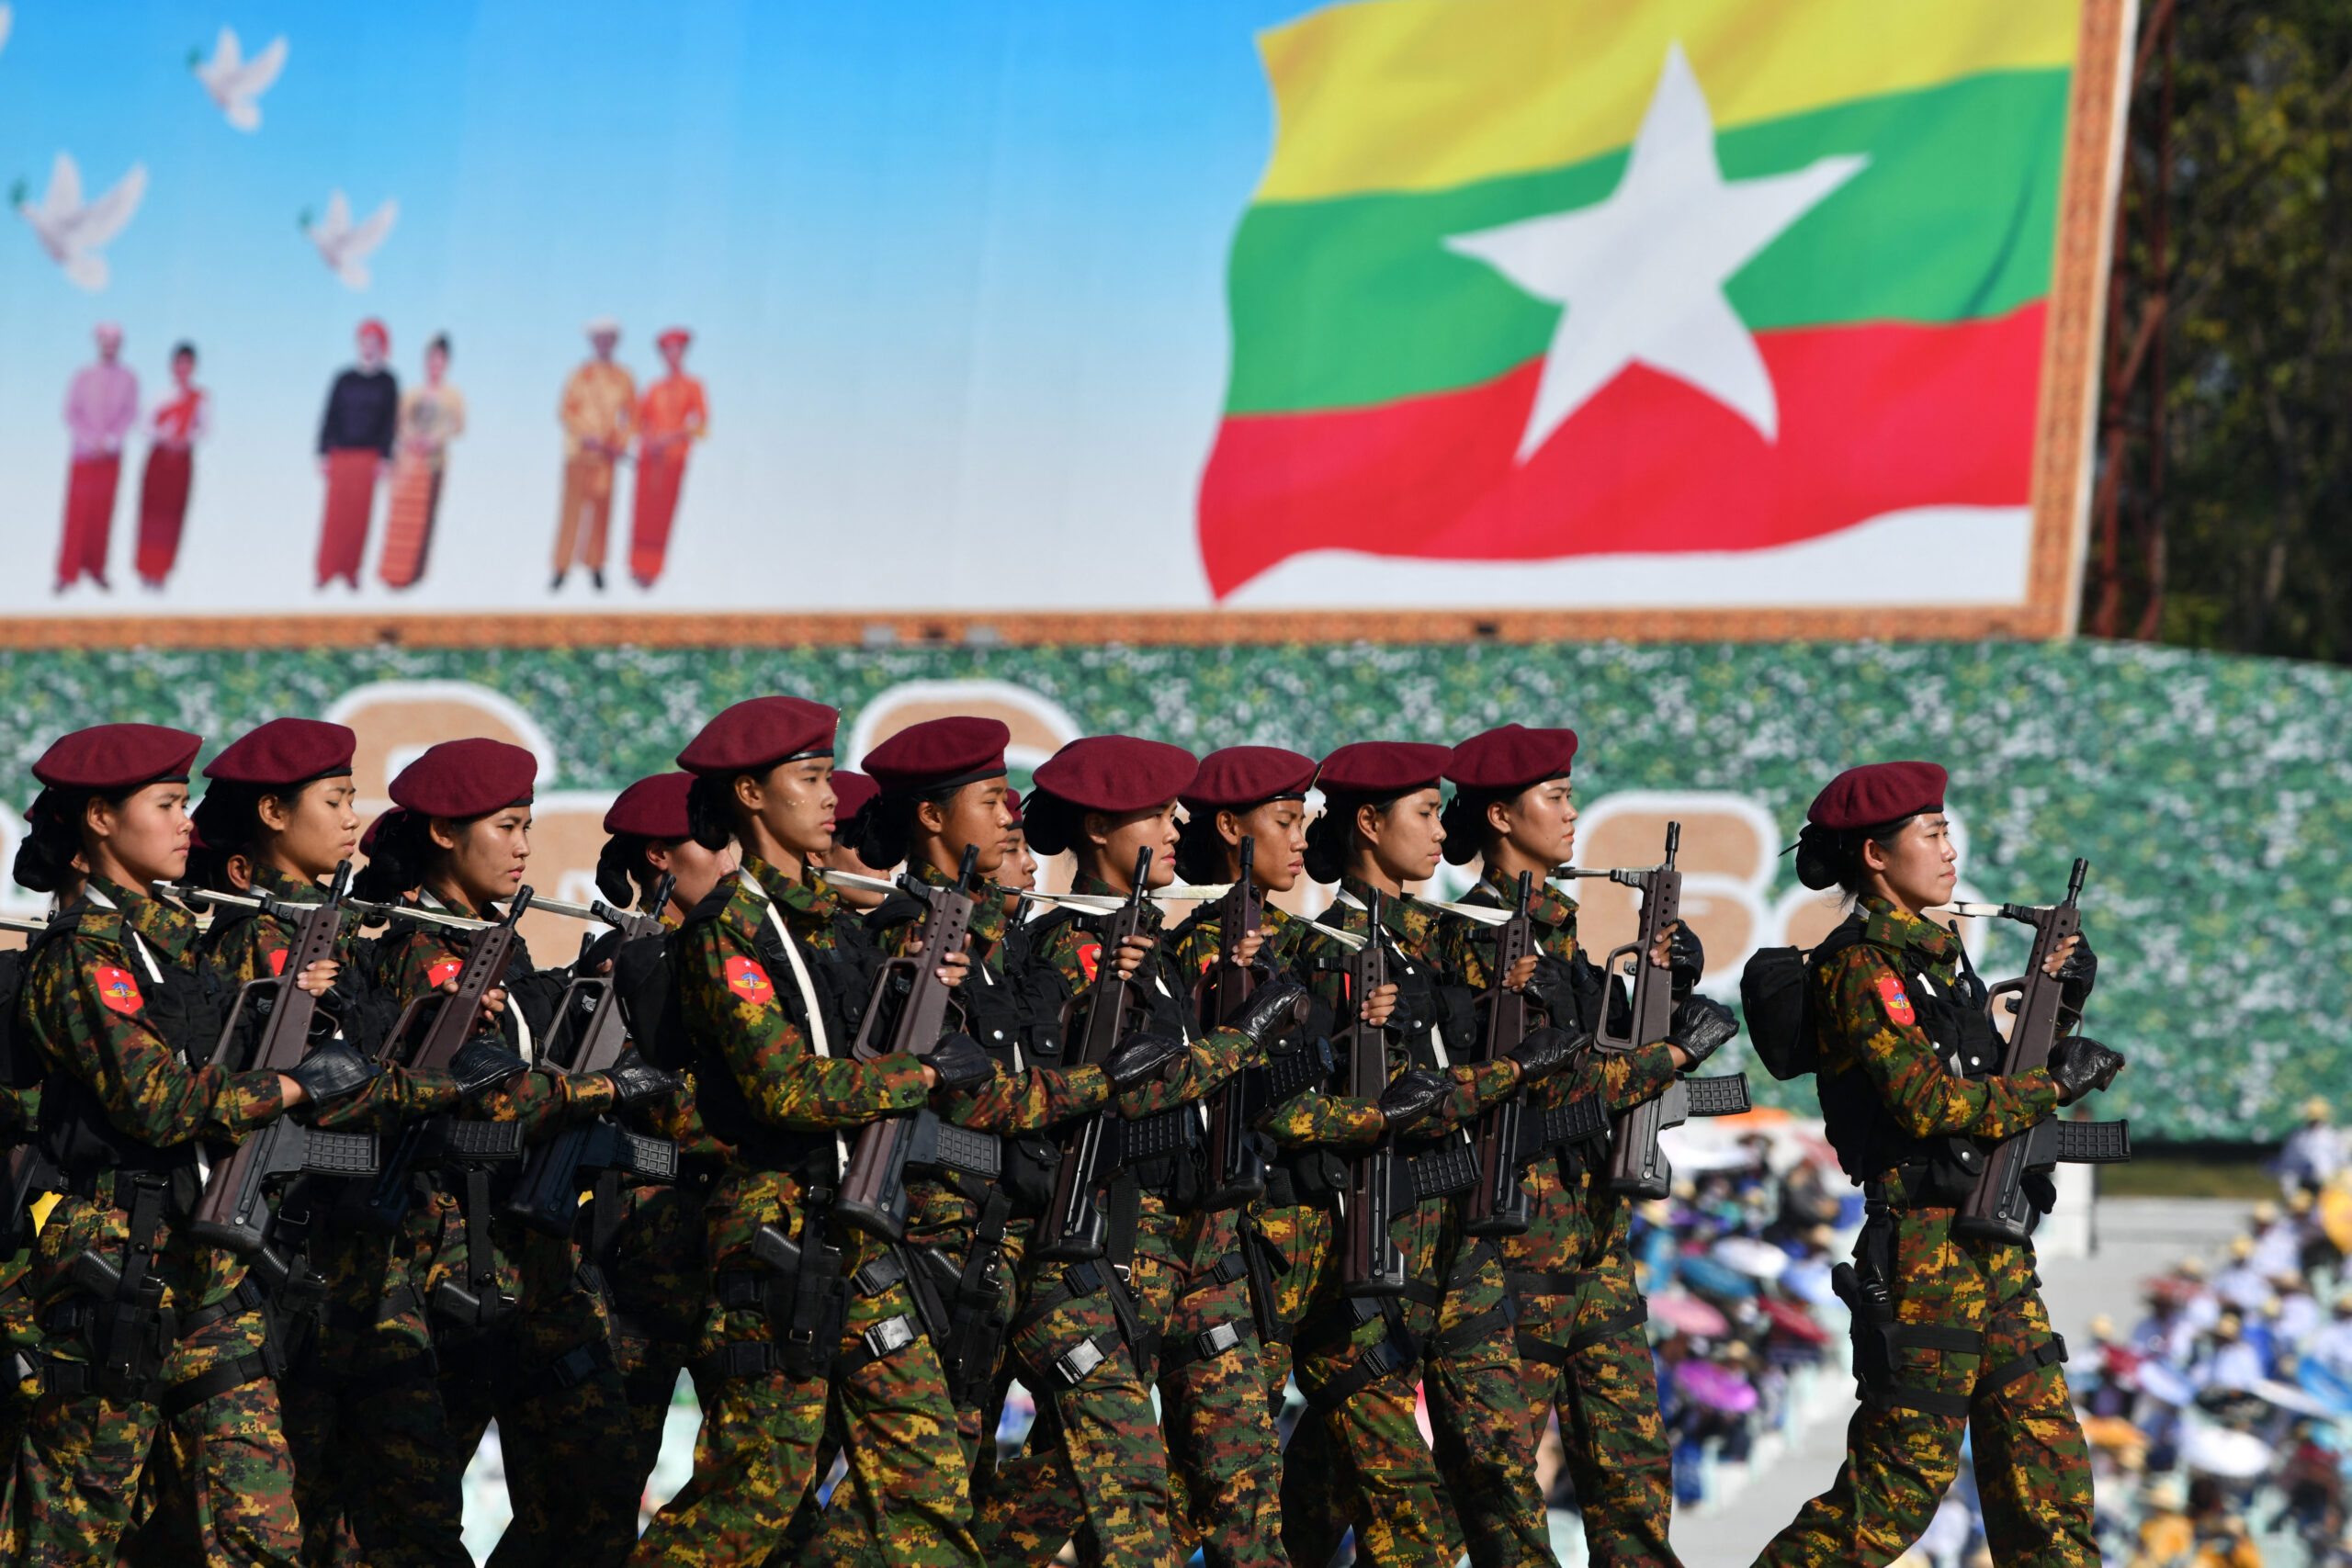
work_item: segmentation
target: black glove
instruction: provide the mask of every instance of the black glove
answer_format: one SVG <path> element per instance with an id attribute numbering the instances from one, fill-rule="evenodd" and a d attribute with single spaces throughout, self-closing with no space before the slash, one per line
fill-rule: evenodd
<path id="1" fill-rule="evenodd" d="M 465 1043 L 452 1058 L 448 1071 L 457 1082 L 463 1097 L 469 1100 L 498 1087 L 529 1069 L 527 1064 L 493 1034 L 481 1034 Z"/>
<path id="2" fill-rule="evenodd" d="M 1675 1009 L 1668 1039 L 1669 1043 L 1683 1050 L 1689 1057 L 1688 1067 L 1696 1067 L 1738 1032 L 1737 1018 L 1728 1007 L 1704 996 L 1693 996 L 1684 998 Z"/>
<path id="3" fill-rule="evenodd" d="M 971 1036 L 959 1032 L 944 1037 L 922 1060 L 936 1073 L 940 1090 L 965 1090 L 984 1084 L 995 1076 L 998 1064 Z"/>
<path id="4" fill-rule="evenodd" d="M 2075 948 L 2058 969 L 2056 976 L 2061 981 L 2061 1005 L 2069 1012 L 2079 1015 L 2086 1005 L 2096 985 L 2098 962 L 2086 933 L 2078 933 Z"/>
<path id="5" fill-rule="evenodd" d="M 1283 974 L 1253 991 L 1239 1016 L 1230 1025 L 1247 1034 L 1261 1052 L 1269 1042 L 1300 1021 L 1300 1004 L 1308 988 L 1292 975 Z"/>
<path id="6" fill-rule="evenodd" d="M 1415 1068 L 1406 1071 L 1387 1086 L 1376 1103 L 1391 1134 L 1403 1132 L 1432 1114 L 1453 1090 L 1452 1076 L 1429 1069 Z"/>
<path id="7" fill-rule="evenodd" d="M 1183 1040 L 1165 1034 L 1145 1032 L 1134 1035 L 1115 1049 L 1102 1066 L 1115 1089 L 1123 1092 L 1159 1075 L 1176 1057 L 1187 1049 Z"/>
<path id="8" fill-rule="evenodd" d="M 2058 1088 L 2060 1103 L 2070 1103 L 2090 1092 L 2106 1089 L 2126 1063 L 2121 1054 L 2083 1036 L 2065 1036 L 2056 1043 L 2050 1054 L 2046 1069 Z"/>
<path id="9" fill-rule="evenodd" d="M 1687 994 L 1698 985 L 1703 976 L 1705 965 L 1704 951 L 1701 940 L 1687 923 L 1678 922 L 1668 940 L 1668 952 L 1672 990 L 1678 995 Z"/>
<path id="10" fill-rule="evenodd" d="M 1572 1034 L 1559 1027 L 1544 1026 L 1530 1031 L 1520 1044 L 1508 1053 L 1509 1058 L 1520 1064 L 1522 1085 L 1532 1085 L 1552 1077 L 1565 1066 L 1578 1049 L 1588 1043 L 1588 1037 Z"/>
<path id="11" fill-rule="evenodd" d="M 311 1049 L 285 1076 L 300 1085 L 311 1101 L 323 1103 L 355 1093 L 379 1075 L 380 1067 L 365 1057 L 352 1044 L 341 1040 L 330 1040 Z"/>
<path id="12" fill-rule="evenodd" d="M 626 1047 L 611 1067 L 601 1073 L 613 1084 L 616 1103 L 624 1110 L 643 1102 L 675 1091 L 684 1083 L 680 1077 L 645 1061 L 636 1046 L 632 1044 Z"/>

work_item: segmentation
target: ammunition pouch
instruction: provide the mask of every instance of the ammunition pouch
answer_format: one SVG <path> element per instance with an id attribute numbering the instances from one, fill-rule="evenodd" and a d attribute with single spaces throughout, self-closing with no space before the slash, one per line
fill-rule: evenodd
<path id="1" fill-rule="evenodd" d="M 804 1247 L 794 1247 L 775 1226 L 763 1226 L 753 1244 L 753 1257 L 771 1273 L 763 1304 L 769 1325 L 775 1337 L 778 1368 L 798 1380 L 826 1376 L 837 1355 L 848 1314 L 850 1282 L 843 1270 L 844 1254 L 823 1238 L 820 1222 L 811 1223 L 824 1206 L 813 1192 L 803 1229 Z"/>
<path id="2" fill-rule="evenodd" d="M 82 1338 L 91 1356 L 88 1393 L 96 1393 L 118 1404 L 153 1404 L 163 1393 L 162 1375 L 165 1358 L 181 1335 L 176 1313 L 164 1304 L 163 1280 L 153 1276 L 156 1242 L 162 1231 L 167 1197 L 167 1180 L 144 1172 L 117 1181 L 130 1190 L 128 1234 L 123 1265 L 119 1269 L 90 1249 L 78 1254 L 71 1269 L 74 1288 L 96 1299 L 94 1306 L 79 1310 Z M 74 1363 L 50 1362 L 51 1368 L 72 1367 Z"/>

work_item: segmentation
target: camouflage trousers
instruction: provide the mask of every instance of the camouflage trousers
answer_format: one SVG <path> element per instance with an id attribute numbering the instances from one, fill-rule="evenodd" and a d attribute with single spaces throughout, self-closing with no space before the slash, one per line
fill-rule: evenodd
<path id="1" fill-rule="evenodd" d="M 2102 1561 L 2092 1534 L 2092 1484 L 2086 1446 L 2075 1419 L 2037 1283 L 2031 1246 L 1957 1237 L 1951 1234 L 1952 1210 L 1922 1208 L 1871 1215 L 1857 1257 L 1893 1235 L 1891 1285 L 1897 1325 L 1976 1332 L 1983 1339 L 1974 1351 L 1896 1345 L 1892 1389 L 1864 1389 L 1864 1404 L 1849 1423 L 1848 1457 L 1830 1490 L 1809 1502 L 1759 1555 L 1758 1565 L 1883 1564 L 1902 1554 L 1924 1531 L 1957 1472 L 1963 1435 L 1969 1438 L 1988 1544 L 1996 1564 L 2094 1568 Z M 1947 1409 L 1926 1410 L 1905 1402 L 1922 1397 Z"/>
<path id="2" fill-rule="evenodd" d="M 1179 1236 L 1188 1258 L 1161 1344 L 1159 1375 L 1169 1461 L 1186 1533 L 1197 1540 L 1209 1568 L 1282 1568 L 1279 1436 L 1264 1380 L 1265 1355 L 1253 1312 L 1244 1247 L 1264 1248 L 1256 1222 L 1235 1210 L 1193 1215 Z"/>
<path id="3" fill-rule="evenodd" d="M 1007 1357 L 1014 1374 L 1038 1398 L 1038 1414 L 1023 1453 L 1001 1462 L 976 1502 L 973 1535 L 990 1563 L 1036 1563 L 1053 1557 L 1065 1540 L 1076 1540 L 1082 1561 L 1114 1561 L 1123 1568 L 1174 1568 L 1189 1552 L 1179 1553 L 1165 1440 L 1150 1398 L 1153 1336 L 1170 1320 L 1181 1275 L 1173 1219 L 1153 1203 L 1139 1224 L 1128 1281 L 1122 1284 L 1108 1260 L 1033 1266 L 1023 1281 L 1024 1306 L 1008 1334 Z M 1147 1354 L 1140 1362 L 1122 1325 L 1113 1292 L 1124 1292 Z"/>
<path id="4" fill-rule="evenodd" d="M 1429 1202 L 1396 1218 L 1390 1233 L 1407 1259 L 1407 1294 L 1383 1302 L 1342 1295 L 1334 1248 L 1296 1348 L 1296 1372 L 1312 1408 L 1284 1456 L 1282 1488 L 1284 1546 L 1295 1562 L 1326 1562 L 1337 1550 L 1340 1529 L 1353 1526 L 1360 1560 L 1375 1564 L 1452 1562 L 1466 1549 L 1476 1568 L 1551 1562 L 1548 1524 L 1533 1478 L 1533 1444 L 1527 1427 L 1500 1263 L 1493 1247 L 1460 1237 L 1450 1206 Z M 1435 1448 L 1420 1439 L 1412 1378 L 1417 1350 Z"/>
<path id="5" fill-rule="evenodd" d="M 1539 1443 L 1552 1411 L 1557 1409 L 1565 1462 L 1580 1512 L 1589 1562 L 1596 1567 L 1679 1563 L 1668 1540 L 1673 1505 L 1671 1449 L 1659 1408 L 1653 1356 L 1641 1325 L 1647 1313 L 1622 1248 L 1589 1268 L 1578 1267 L 1589 1232 L 1577 1190 L 1561 1181 L 1556 1161 L 1544 1160 L 1530 1173 L 1530 1229 L 1498 1239 L 1508 1286 L 1517 1305 L 1516 1338 L 1532 1443 Z"/>
<path id="6" fill-rule="evenodd" d="M 10 1529 L 15 1561 L 28 1564 L 136 1564 L 140 1568 L 294 1564 L 300 1546 L 291 1471 L 274 1388 L 266 1379 L 246 1382 L 165 1417 L 156 1405 L 120 1405 L 97 1398 L 43 1397 L 32 1411 L 17 1457 Z"/>

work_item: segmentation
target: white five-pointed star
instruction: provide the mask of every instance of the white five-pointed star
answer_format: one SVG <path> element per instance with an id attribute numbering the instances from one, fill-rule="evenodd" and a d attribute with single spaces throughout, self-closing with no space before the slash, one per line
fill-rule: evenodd
<path id="1" fill-rule="evenodd" d="M 1564 307 L 1546 354 L 1537 395 L 1518 452 L 1522 463 L 1577 410 L 1630 365 L 1640 363 L 1686 381 L 1747 418 L 1770 441 L 1777 436 L 1777 402 L 1771 381 L 1751 334 L 1724 295 L 1723 286 L 1775 238 L 1866 165 L 1864 155 L 1826 156 L 1793 173 L 1726 183 L 1719 167 L 1710 109 L 1679 43 L 1672 44 L 1617 189 L 1597 205 L 1447 238 L 1447 248 L 1486 262 L 1525 293 Z"/>

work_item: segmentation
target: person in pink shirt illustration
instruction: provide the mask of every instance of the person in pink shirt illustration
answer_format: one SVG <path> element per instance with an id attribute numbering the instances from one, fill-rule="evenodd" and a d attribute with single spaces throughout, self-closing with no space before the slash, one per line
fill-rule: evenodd
<path id="1" fill-rule="evenodd" d="M 191 489 L 193 446 L 207 433 L 206 393 L 192 381 L 198 358 L 193 344 L 184 342 L 175 347 L 171 360 L 172 391 L 149 416 L 150 444 L 142 479 L 136 568 L 140 580 L 150 588 L 162 589 L 175 563 Z"/>
<path id="2" fill-rule="evenodd" d="M 56 586 L 61 593 L 85 575 L 107 589 L 107 560 L 124 440 L 135 421 L 139 403 L 136 375 L 119 362 L 123 331 L 114 322 L 101 322 L 94 332 L 98 358 L 74 374 L 64 404 L 64 418 L 71 435 L 72 455 Z"/>

